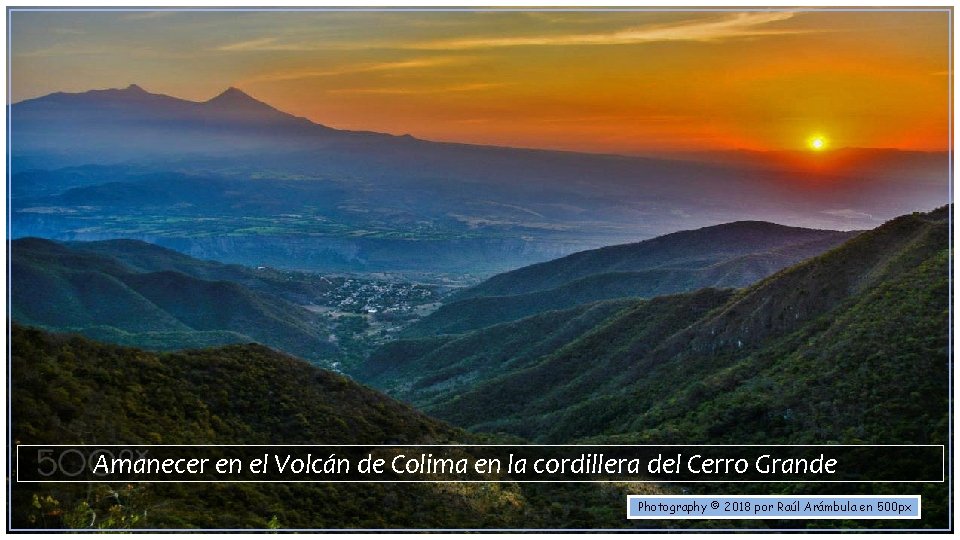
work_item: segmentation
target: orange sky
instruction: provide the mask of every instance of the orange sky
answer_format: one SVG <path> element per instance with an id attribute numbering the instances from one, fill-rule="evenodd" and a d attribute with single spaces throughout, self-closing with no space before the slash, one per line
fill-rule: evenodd
<path id="1" fill-rule="evenodd" d="M 11 30 L 12 101 L 59 91 L 79 91 L 138 83 L 149 91 L 198 100 L 208 99 L 231 84 L 279 108 L 333 127 L 410 134 L 426 139 L 604 152 L 638 152 L 746 148 L 763 150 L 804 148 L 812 134 L 822 134 L 832 147 L 890 147 L 939 151 L 948 148 L 950 17 L 949 11 L 653 11 L 613 12 L 540 10 L 463 12 L 13 12 Z"/>

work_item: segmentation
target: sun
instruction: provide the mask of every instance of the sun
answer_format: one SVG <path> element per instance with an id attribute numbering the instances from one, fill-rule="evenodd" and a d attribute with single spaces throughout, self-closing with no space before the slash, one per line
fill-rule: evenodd
<path id="1" fill-rule="evenodd" d="M 808 141 L 808 145 L 811 150 L 816 151 L 821 151 L 826 149 L 827 145 L 827 140 L 823 136 L 818 135 L 811 137 Z"/>

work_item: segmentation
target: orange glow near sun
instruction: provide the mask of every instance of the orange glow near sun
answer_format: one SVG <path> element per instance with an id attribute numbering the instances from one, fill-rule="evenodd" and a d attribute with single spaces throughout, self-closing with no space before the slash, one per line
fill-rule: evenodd
<path id="1" fill-rule="evenodd" d="M 611 153 L 730 150 L 797 150 L 819 161 L 840 147 L 945 150 L 950 147 L 951 12 L 947 10 L 748 10 L 741 13 L 705 10 L 565 11 L 533 7 L 525 10 L 413 11 L 250 12 L 240 25 L 230 12 L 157 11 L 161 17 L 135 17 L 122 12 L 16 11 L 9 18 L 19 31 L 10 44 L 10 100 L 19 101 L 61 91 L 80 92 L 96 88 L 123 88 L 134 81 L 150 91 L 204 102 L 231 85 L 283 111 L 339 129 L 383 132 L 441 141 Z"/>

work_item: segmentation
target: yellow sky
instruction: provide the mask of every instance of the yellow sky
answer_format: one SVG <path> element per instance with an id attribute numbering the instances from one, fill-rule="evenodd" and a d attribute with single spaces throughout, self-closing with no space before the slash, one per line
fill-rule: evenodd
<path id="1" fill-rule="evenodd" d="M 887 147 L 940 150 L 948 147 L 950 12 L 946 11 L 547 11 L 463 12 L 44 12 L 14 11 L 11 32 L 12 101 L 59 91 L 79 91 L 138 83 L 150 91 L 203 101 L 231 84 L 283 110 L 335 127 L 411 134 L 425 139 L 606 152 L 747 148 L 760 149 L 803 149 L 813 134 L 824 134 L 831 147 Z"/>

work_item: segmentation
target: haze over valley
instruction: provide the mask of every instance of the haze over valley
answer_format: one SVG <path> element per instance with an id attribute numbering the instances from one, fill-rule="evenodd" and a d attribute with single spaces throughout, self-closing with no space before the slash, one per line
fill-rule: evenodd
<path id="1" fill-rule="evenodd" d="M 739 220 L 764 220 L 788 225 L 841 230 L 864 230 L 905 212 L 935 207 L 946 202 L 947 153 L 844 149 L 791 159 L 774 154 L 742 155 L 734 159 L 662 159 L 440 143 L 374 133 L 338 131 L 280 111 L 234 88 L 202 103 L 151 93 L 133 84 L 124 89 L 55 94 L 13 104 L 11 235 L 67 240 L 140 239 L 199 258 L 293 270 L 419 272 L 487 275 L 595 247 L 643 240 L 666 233 Z"/>

